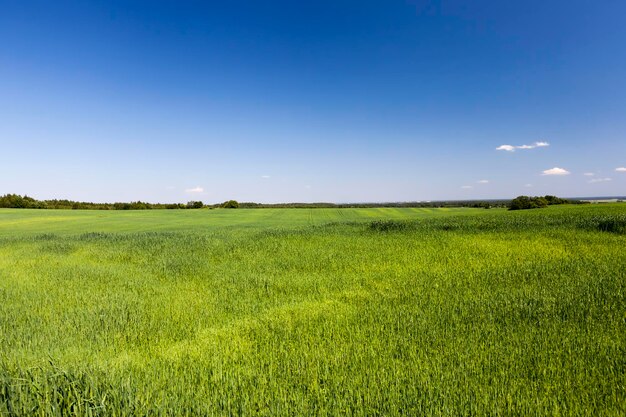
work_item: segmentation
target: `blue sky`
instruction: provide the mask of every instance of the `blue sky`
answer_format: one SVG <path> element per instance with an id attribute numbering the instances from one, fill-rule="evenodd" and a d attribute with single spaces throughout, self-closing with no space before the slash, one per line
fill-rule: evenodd
<path id="1" fill-rule="evenodd" d="M 299 201 L 400 201 L 513 197 L 522 194 L 554 194 L 562 196 L 625 195 L 626 187 L 626 151 L 626 1 L 427 1 L 415 0 L 359 1 L 54 1 L 0 0 L 0 194 L 11 192 L 41 197 L 97 201 L 222 201 L 229 199 L 264 202 Z"/>

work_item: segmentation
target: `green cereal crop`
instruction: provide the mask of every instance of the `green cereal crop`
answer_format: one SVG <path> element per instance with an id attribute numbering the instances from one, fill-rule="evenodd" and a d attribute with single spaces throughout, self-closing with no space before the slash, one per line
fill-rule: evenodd
<path id="1" fill-rule="evenodd" d="M 114 416 L 173 415 L 243 416 L 312 415 L 394 416 L 507 415 L 533 416 L 626 415 L 626 205 L 556 206 L 526 211 L 455 209 L 302 209 L 102 211 L 0 210 L 0 416 Z"/>

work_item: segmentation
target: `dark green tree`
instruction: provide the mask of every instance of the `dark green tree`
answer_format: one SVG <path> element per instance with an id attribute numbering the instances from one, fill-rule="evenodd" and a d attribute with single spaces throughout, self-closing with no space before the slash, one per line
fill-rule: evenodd
<path id="1" fill-rule="evenodd" d="M 222 204 L 222 208 L 239 208 L 239 203 L 235 200 L 230 200 L 228 201 L 227 201 Z"/>
<path id="2" fill-rule="evenodd" d="M 537 197 L 519 196 L 512 200 L 508 210 L 519 210 L 539 208 L 544 208 L 548 206 L 548 201 L 543 197 Z"/>

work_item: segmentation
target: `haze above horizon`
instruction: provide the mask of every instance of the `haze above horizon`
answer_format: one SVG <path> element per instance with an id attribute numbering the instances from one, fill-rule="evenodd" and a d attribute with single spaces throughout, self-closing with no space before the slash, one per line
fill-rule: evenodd
<path id="1" fill-rule="evenodd" d="M 394 0 L 390 1 L 242 2 L 154 1 L 8 1 L 0 3 L 0 193 L 28 194 L 38 199 L 65 198 L 84 201 L 218 202 L 230 199 L 260 202 L 372 202 L 511 198 L 517 195 L 601 196 L 624 195 L 626 188 L 626 47 L 626 3 L 613 0 L 597 3 L 579 1 L 527 2 Z"/>

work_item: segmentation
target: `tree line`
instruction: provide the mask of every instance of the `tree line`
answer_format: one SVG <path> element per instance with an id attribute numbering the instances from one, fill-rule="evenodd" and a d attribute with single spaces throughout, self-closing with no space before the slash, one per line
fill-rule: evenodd
<path id="1" fill-rule="evenodd" d="M 151 203 L 139 201 L 131 202 L 99 203 L 74 201 L 65 199 L 39 200 L 33 198 L 26 195 L 22 196 L 15 194 L 6 194 L 0 197 L 0 208 L 19 208 L 42 209 L 104 210 L 137 210 L 160 209 L 195 209 L 205 207 L 202 201 L 190 201 L 186 204 L 180 203 L 162 204 L 164 203 Z"/>
<path id="2" fill-rule="evenodd" d="M 512 200 L 509 206 L 509 210 L 518 210 L 540 208 L 544 208 L 550 205 L 571 204 L 576 203 L 578 204 L 582 202 L 565 199 L 550 195 L 546 195 L 542 197 L 540 196 L 531 197 L 527 196 L 519 196 Z"/>
<path id="3" fill-rule="evenodd" d="M 139 201 L 131 202 L 99 203 L 74 201 L 65 199 L 38 200 L 26 195 L 22 196 L 15 194 L 6 194 L 0 197 L 0 208 L 60 209 L 85 210 L 141 210 L 160 209 L 241 208 L 374 208 L 456 208 L 460 207 L 479 208 L 508 208 L 512 210 L 539 208 L 557 204 L 571 204 L 580 203 L 579 201 L 569 200 L 549 195 L 537 197 L 520 196 L 512 200 L 457 200 L 443 201 L 411 202 L 365 203 L 328 203 L 324 202 L 312 203 L 274 203 L 270 204 L 249 202 L 239 202 L 235 200 L 229 200 L 222 203 L 205 205 L 202 201 L 190 201 L 186 203 L 151 203 Z"/>
<path id="4" fill-rule="evenodd" d="M 243 202 L 239 203 L 239 208 L 336 208 L 447 208 L 460 207 L 483 208 L 508 207 L 510 200 L 449 200 L 451 201 L 405 202 L 362 203 L 329 203 L 325 202 L 305 203 L 265 203 Z"/>

